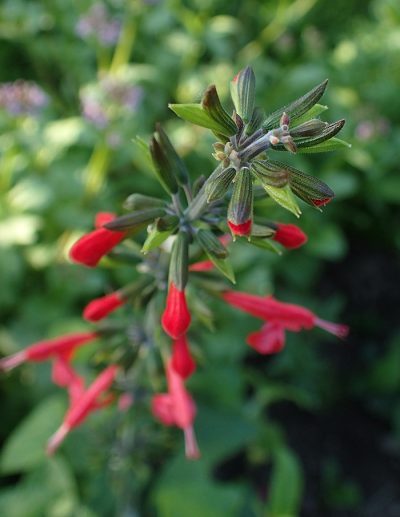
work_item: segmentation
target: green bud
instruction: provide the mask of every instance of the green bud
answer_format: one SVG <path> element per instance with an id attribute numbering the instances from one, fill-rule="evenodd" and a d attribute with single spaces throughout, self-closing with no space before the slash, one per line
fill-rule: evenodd
<path id="1" fill-rule="evenodd" d="M 168 231 L 176 229 L 179 223 L 179 217 L 175 215 L 167 215 L 157 219 L 155 222 L 155 227 L 156 227 L 158 231 Z"/>
<path id="2" fill-rule="evenodd" d="M 229 115 L 225 110 L 221 104 L 215 85 L 210 85 L 205 92 L 202 99 L 201 104 L 204 111 L 224 129 L 224 135 L 229 136 L 235 134 L 237 130 L 235 123 Z"/>
<path id="3" fill-rule="evenodd" d="M 174 283 L 177 288 L 181 291 L 185 288 L 188 278 L 188 263 L 189 237 L 187 231 L 180 231 L 177 235 L 173 244 L 171 253 L 169 275 L 169 281 Z"/>
<path id="4" fill-rule="evenodd" d="M 302 138 L 306 137 L 315 136 L 319 134 L 324 129 L 328 126 L 328 123 L 320 120 L 321 119 L 312 119 L 290 130 L 290 135 L 294 138 Z"/>
<path id="5" fill-rule="evenodd" d="M 225 168 L 218 168 L 207 180 L 205 184 L 205 190 L 207 198 L 208 203 L 219 199 L 223 197 L 226 193 L 231 183 L 234 178 L 236 173 L 235 169 L 231 167 Z"/>
<path id="6" fill-rule="evenodd" d="M 152 222 L 155 219 L 164 215 L 165 215 L 165 210 L 161 208 L 154 208 L 150 209 L 139 210 L 116 218 L 103 226 L 109 230 L 118 231 L 130 231 L 134 230 L 140 226 L 144 224 Z"/>
<path id="7" fill-rule="evenodd" d="M 195 237 L 198 242 L 207 255 L 211 255 L 217 258 L 223 259 L 227 257 L 228 253 L 227 249 L 223 246 L 217 237 L 210 231 L 201 229 L 196 233 Z"/>
<path id="8" fill-rule="evenodd" d="M 261 182 L 263 186 L 266 185 L 276 187 L 283 187 L 288 183 L 289 179 L 289 174 L 287 169 L 283 168 L 281 164 L 267 160 L 259 160 L 257 161 L 253 161 L 251 165 L 251 170 L 257 179 Z"/>
<path id="9" fill-rule="evenodd" d="M 161 144 L 156 140 L 157 134 L 156 132 L 151 140 L 150 145 L 150 151 L 157 176 L 160 182 L 166 191 L 170 194 L 176 194 L 178 191 L 178 185 L 174 170 Z"/>
<path id="10" fill-rule="evenodd" d="M 247 124 L 252 118 L 254 108 L 255 88 L 255 76 L 252 68 L 248 66 L 237 74 L 230 85 L 232 99 L 237 113 L 243 120 Z"/>
<path id="11" fill-rule="evenodd" d="M 324 128 L 315 136 L 311 138 L 304 138 L 300 140 L 296 140 L 296 144 L 299 149 L 306 147 L 311 147 L 317 145 L 330 139 L 336 135 L 343 127 L 345 123 L 344 118 L 338 121 L 330 124 L 326 124 Z"/>
<path id="12" fill-rule="evenodd" d="M 171 171 L 177 176 L 178 182 L 182 185 L 187 185 L 189 182 L 189 177 L 187 169 L 183 161 L 179 156 L 173 146 L 167 135 L 159 123 L 157 123 L 155 136 L 163 150 L 168 161 L 170 165 Z"/>
<path id="13" fill-rule="evenodd" d="M 250 170 L 246 168 L 242 168 L 236 175 L 232 194 L 228 209 L 228 220 L 235 225 L 242 225 L 252 220 L 253 208 L 253 203 L 252 180 Z"/>
<path id="14" fill-rule="evenodd" d="M 123 207 L 127 210 L 138 210 L 150 208 L 160 208 L 165 206 L 165 201 L 154 197 L 152 197 L 137 193 L 133 193 L 125 201 Z"/>

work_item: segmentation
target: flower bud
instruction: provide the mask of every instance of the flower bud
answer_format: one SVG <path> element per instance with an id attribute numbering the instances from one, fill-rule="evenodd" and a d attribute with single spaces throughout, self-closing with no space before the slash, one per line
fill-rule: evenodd
<path id="1" fill-rule="evenodd" d="M 300 247 L 307 242 L 307 237 L 301 229 L 293 224 L 289 224 L 277 223 L 274 225 L 276 228 L 276 232 L 272 239 L 281 244 L 288 249 L 295 249 Z"/>
<path id="2" fill-rule="evenodd" d="M 205 92 L 202 99 L 201 104 L 204 111 L 214 120 L 225 129 L 224 135 L 229 136 L 234 135 L 237 130 L 235 123 L 229 115 L 222 106 L 216 89 L 215 85 L 210 85 Z"/>
<path id="3" fill-rule="evenodd" d="M 165 309 L 161 320 L 164 331 L 173 339 L 177 339 L 187 332 L 191 322 L 191 316 L 187 306 L 184 288 L 181 290 L 172 282 L 170 282 Z"/>
<path id="4" fill-rule="evenodd" d="M 243 168 L 237 173 L 231 198 L 228 208 L 228 225 L 234 235 L 249 235 L 251 231 L 253 212 L 253 198 L 251 173 L 247 168 Z"/>
<path id="5" fill-rule="evenodd" d="M 95 322 L 102 320 L 115 310 L 126 303 L 127 300 L 123 298 L 118 291 L 108 295 L 92 300 L 85 308 L 83 312 L 83 318 L 88 321 Z"/>
<path id="6" fill-rule="evenodd" d="M 140 210 L 152 208 L 161 208 L 165 206 L 165 202 L 163 200 L 156 198 L 137 193 L 133 193 L 125 201 L 123 205 L 124 209 L 132 211 Z"/>
<path id="7" fill-rule="evenodd" d="M 252 68 L 248 66 L 236 75 L 230 85 L 232 98 L 237 114 L 242 118 L 245 123 L 249 122 L 252 116 L 254 108 L 255 88 L 255 76 Z"/>
<path id="8" fill-rule="evenodd" d="M 172 366 L 177 373 L 185 380 L 192 375 L 196 368 L 196 364 L 191 356 L 187 340 L 186 335 L 182 335 L 182 336 L 175 340 L 173 344 L 173 352 L 172 356 L 171 361 Z"/>

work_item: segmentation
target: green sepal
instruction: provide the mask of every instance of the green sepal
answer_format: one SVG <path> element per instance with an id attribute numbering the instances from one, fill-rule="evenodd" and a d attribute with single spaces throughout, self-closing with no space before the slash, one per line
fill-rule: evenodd
<path id="1" fill-rule="evenodd" d="M 157 139 L 157 133 L 154 133 L 150 143 L 150 151 L 152 158 L 154 167 L 157 177 L 161 184 L 164 188 L 169 194 L 176 194 L 178 191 L 178 185 L 177 180 L 175 173 L 167 156 L 165 151 L 160 143 Z"/>
<path id="2" fill-rule="evenodd" d="M 167 135 L 159 123 L 156 123 L 156 137 L 162 148 L 170 164 L 171 170 L 177 177 L 178 181 L 181 185 L 187 185 L 189 182 L 189 175 L 186 167 L 183 161 L 177 153 Z"/>
<path id="3" fill-rule="evenodd" d="M 256 160 L 251 163 L 251 171 L 260 182 L 264 187 L 264 185 L 276 187 L 280 188 L 284 186 L 288 183 L 289 179 L 288 172 L 284 168 L 280 167 L 276 167 L 273 162 L 269 161 Z"/>
<path id="4" fill-rule="evenodd" d="M 323 94 L 327 86 L 328 80 L 325 80 L 300 98 L 270 114 L 263 123 L 263 127 L 266 131 L 272 129 L 278 126 L 281 116 L 285 112 L 290 118 L 292 123 L 297 119 L 298 119 L 312 108 L 316 104 Z"/>
<path id="5" fill-rule="evenodd" d="M 149 209 L 139 210 L 116 218 L 103 226 L 107 229 L 114 231 L 130 231 L 134 230 L 140 226 L 151 222 L 155 219 L 164 215 L 165 215 L 165 210 L 161 208 L 153 208 Z"/>
<path id="6" fill-rule="evenodd" d="M 225 168 L 218 168 L 207 180 L 205 184 L 205 190 L 207 198 L 207 203 L 217 200 L 221 198 L 225 195 L 229 188 L 235 176 L 236 172 L 233 167 L 229 167 Z"/>
<path id="7" fill-rule="evenodd" d="M 212 256 L 220 259 L 224 259 L 228 256 L 228 252 L 226 248 L 222 244 L 212 231 L 200 229 L 195 235 L 195 238 L 198 242 L 201 247 L 206 253 L 208 256 Z"/>
<path id="8" fill-rule="evenodd" d="M 283 254 L 282 253 L 280 249 L 267 238 L 255 237 L 252 235 L 249 240 L 250 244 L 254 244 L 253 245 L 258 247 L 275 253 L 279 255 Z"/>
<path id="9" fill-rule="evenodd" d="M 244 224 L 247 221 L 252 219 L 253 209 L 253 203 L 252 180 L 251 174 L 249 168 L 243 168 L 237 173 L 228 209 L 228 220 L 232 222 L 236 225 Z"/>
<path id="10" fill-rule="evenodd" d="M 173 282 L 176 287 L 181 291 L 184 290 L 188 279 L 189 247 L 189 234 L 185 231 L 180 231 L 177 235 L 173 244 L 170 258 L 169 277 L 169 282 Z"/>
<path id="11" fill-rule="evenodd" d="M 339 138 L 334 137 L 319 144 L 315 145 L 311 147 L 302 147 L 297 151 L 304 154 L 328 152 L 339 150 L 344 148 L 348 149 L 351 148 L 351 144 Z"/>
<path id="12" fill-rule="evenodd" d="M 138 210 L 150 208 L 161 208 L 165 206 L 165 201 L 158 198 L 147 196 L 139 193 L 135 193 L 128 196 L 123 205 L 123 208 L 127 210 Z"/>
<path id="13" fill-rule="evenodd" d="M 239 72 L 231 82 L 230 85 L 231 96 L 237 113 L 243 120 L 247 124 L 252 118 L 254 108 L 255 90 L 255 76 L 251 67 L 248 66 Z"/>
<path id="14" fill-rule="evenodd" d="M 219 98 L 215 85 L 210 85 L 206 90 L 202 97 L 201 104 L 202 107 L 205 112 L 225 130 L 221 131 L 217 131 L 227 136 L 231 136 L 237 132 L 237 128 L 233 120 L 225 110 L 222 105 Z"/>
<path id="15" fill-rule="evenodd" d="M 169 108 L 174 111 L 176 115 L 185 120 L 199 126 L 209 129 L 218 134 L 226 136 L 226 130 L 225 126 L 221 124 L 212 118 L 203 108 L 201 104 L 169 104 Z"/>
<path id="16" fill-rule="evenodd" d="M 265 184 L 262 185 L 271 198 L 284 208 L 293 213 L 297 217 L 301 216 L 301 211 L 294 197 L 291 189 L 289 183 L 283 187 L 275 187 Z"/>

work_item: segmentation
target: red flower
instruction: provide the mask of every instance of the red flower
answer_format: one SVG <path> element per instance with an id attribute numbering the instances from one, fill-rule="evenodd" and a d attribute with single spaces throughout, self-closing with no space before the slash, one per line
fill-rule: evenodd
<path id="1" fill-rule="evenodd" d="M 289 249 L 293 249 L 297 248 L 301 246 L 307 242 L 307 237 L 301 229 L 295 225 L 291 224 L 276 223 L 276 232 L 272 239 L 278 242 L 284 246 Z"/>
<path id="2" fill-rule="evenodd" d="M 113 382 L 118 369 L 117 365 L 112 365 L 105 369 L 95 380 L 85 392 L 82 386 L 82 390 L 81 394 L 75 393 L 75 397 L 71 397 L 70 407 L 65 416 L 62 424 L 58 430 L 53 435 L 48 442 L 47 449 L 47 454 L 53 454 L 71 430 L 81 424 L 91 412 L 102 408 L 111 403 L 115 398 L 111 395 L 101 398 L 104 393 L 109 389 Z"/>
<path id="3" fill-rule="evenodd" d="M 263 325 L 260 331 L 248 334 L 246 342 L 257 351 L 262 354 L 272 354 L 280 352 L 283 348 L 285 343 L 285 334 L 284 327 L 278 323 L 269 322 Z"/>
<path id="4" fill-rule="evenodd" d="M 243 236 L 247 236 L 251 233 L 252 223 L 252 219 L 249 219 L 243 223 L 239 224 L 234 224 L 232 221 L 228 220 L 227 222 L 230 229 L 233 235 Z"/>
<path id="5" fill-rule="evenodd" d="M 173 344 L 173 352 L 171 362 L 172 366 L 177 373 L 184 379 L 186 379 L 192 375 L 196 368 L 196 364 L 191 356 L 187 340 L 186 335 L 182 335 L 182 336 L 175 340 Z"/>
<path id="6" fill-rule="evenodd" d="M 113 231 L 100 227 L 80 238 L 71 248 L 69 254 L 71 259 L 76 262 L 91 267 L 95 267 L 103 256 L 110 252 L 118 244 L 127 237 L 127 232 Z M 114 218 L 113 214 L 103 213 L 99 213 L 99 220 L 95 223 L 101 222 L 105 224 Z"/>
<path id="7" fill-rule="evenodd" d="M 324 206 L 328 204 L 334 198 L 330 197 L 328 198 L 322 199 L 318 199 L 312 200 L 312 202 L 315 206 L 319 207 L 320 206 Z"/>
<path id="8" fill-rule="evenodd" d="M 95 227 L 96 229 L 100 228 L 109 222 L 111 222 L 116 216 L 114 213 L 110 212 L 100 212 L 96 214 L 95 219 Z"/>
<path id="9" fill-rule="evenodd" d="M 108 316 L 112 312 L 127 302 L 127 299 L 123 298 L 118 291 L 108 295 L 94 299 L 84 308 L 83 315 L 84 319 L 91 322 L 96 322 Z"/>
<path id="10" fill-rule="evenodd" d="M 332 323 L 322 320 L 309 310 L 298 305 L 285 303 L 275 300 L 272 296 L 262 297 L 241 292 L 227 291 L 223 295 L 224 300 L 230 304 L 258 318 L 277 323 L 287 330 L 295 331 L 299 331 L 303 329 L 310 329 L 317 326 L 341 338 L 348 336 L 349 328 L 345 325 Z"/>
<path id="11" fill-rule="evenodd" d="M 62 354 L 69 353 L 77 347 L 82 345 L 97 338 L 98 334 L 95 332 L 85 332 L 83 333 L 78 333 L 62 336 L 52 339 L 43 341 L 36 343 L 13 355 L 0 360 L 0 370 L 7 371 L 12 369 L 22 363 L 26 361 L 40 362 L 55 357 L 59 356 Z"/>
<path id="12" fill-rule="evenodd" d="M 197 459 L 200 455 L 193 427 L 193 423 L 196 412 L 196 408 L 192 398 L 186 389 L 183 380 L 173 367 L 170 361 L 167 366 L 167 373 L 168 393 L 154 395 L 152 402 L 152 410 L 155 417 L 165 425 L 175 425 L 184 431 L 186 457 L 190 459 Z"/>
<path id="13" fill-rule="evenodd" d="M 186 303 L 185 291 L 177 288 L 173 282 L 171 282 L 169 288 L 166 304 L 166 307 L 162 316 L 162 325 L 165 332 L 174 339 L 177 339 L 184 334 L 185 334 L 191 322 L 191 316 Z"/>

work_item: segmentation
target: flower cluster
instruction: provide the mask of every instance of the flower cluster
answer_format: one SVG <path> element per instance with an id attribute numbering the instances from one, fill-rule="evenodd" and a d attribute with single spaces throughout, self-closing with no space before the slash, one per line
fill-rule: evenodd
<path id="1" fill-rule="evenodd" d="M 81 16 L 76 27 L 76 32 L 82 39 L 93 38 L 100 45 L 106 47 L 114 45 L 118 40 L 121 29 L 121 25 L 120 21 L 110 17 L 110 15 L 105 5 L 96 1 L 85 15 Z"/>
<path id="2" fill-rule="evenodd" d="M 0 109 L 5 109 L 11 116 L 24 115 L 34 115 L 48 104 L 48 98 L 44 91 L 36 84 L 28 81 L 19 80 L 12 83 L 4 83 L 0 85 Z"/>
<path id="3" fill-rule="evenodd" d="M 88 414 L 107 405 L 115 399 L 108 392 L 118 371 L 133 370 L 146 354 L 132 354 L 131 343 L 121 344 L 117 360 L 100 374 L 90 387 L 85 390 L 83 380 L 73 369 L 71 363 L 76 348 L 94 339 L 120 332 L 130 335 L 136 347 L 159 349 L 165 372 L 165 393 L 148 393 L 146 398 L 156 419 L 165 425 L 178 427 L 184 432 L 186 456 L 193 459 L 200 455 L 194 429 L 196 406 L 186 384 L 196 369 L 195 355 L 190 346 L 191 325 L 199 320 L 193 293 L 187 288 L 189 281 L 196 285 L 196 296 L 202 292 L 264 321 L 262 329 L 247 335 L 247 343 L 260 354 L 275 354 L 284 348 L 286 331 L 298 332 L 319 327 L 341 338 L 348 334 L 347 326 L 325 321 L 304 307 L 279 301 L 270 295 L 260 296 L 235 290 L 221 281 L 220 274 L 235 284 L 235 275 L 228 255 L 236 248 L 232 240 L 244 235 L 248 244 L 281 254 L 281 247 L 291 250 L 306 244 L 307 237 L 298 226 L 270 220 L 265 212 L 256 213 L 258 199 L 270 198 L 297 216 L 301 214 L 294 195 L 317 209 L 329 202 L 335 194 L 320 180 L 267 157 L 267 151 L 275 150 L 291 152 L 332 150 L 347 144 L 334 137 L 344 121 L 328 124 L 315 117 L 324 110 L 317 103 L 326 88 L 326 81 L 296 101 L 266 117 L 260 108 L 254 106 L 255 79 L 251 68 L 246 68 L 233 79 L 231 91 L 235 110 L 231 118 L 221 104 L 214 86 L 208 87 L 201 104 L 173 105 L 173 110 L 182 117 L 212 130 L 218 139 L 214 155 L 219 164 L 208 178 L 191 179 L 188 170 L 161 126 L 157 125 L 148 147 L 155 174 L 167 195 L 161 199 L 133 192 L 124 203 L 125 214 L 101 213 L 97 215 L 94 229 L 75 242 L 70 251 L 72 261 L 90 268 L 97 267 L 105 256 L 116 264 L 135 263 L 139 278 L 113 292 L 90 301 L 83 311 L 83 318 L 97 328 L 87 333 L 63 337 L 34 345 L 0 362 L 0 369 L 8 370 L 26 361 L 53 360 L 53 381 L 69 391 L 70 407 L 60 428 L 50 440 L 48 450 L 53 452 L 71 429 L 82 423 Z M 140 316 L 133 333 L 130 324 L 114 327 L 107 319 L 111 314 L 133 305 Z M 124 92 L 118 91 L 120 102 L 128 102 Z M 120 407 L 128 407 L 132 401 L 121 401 Z"/>

